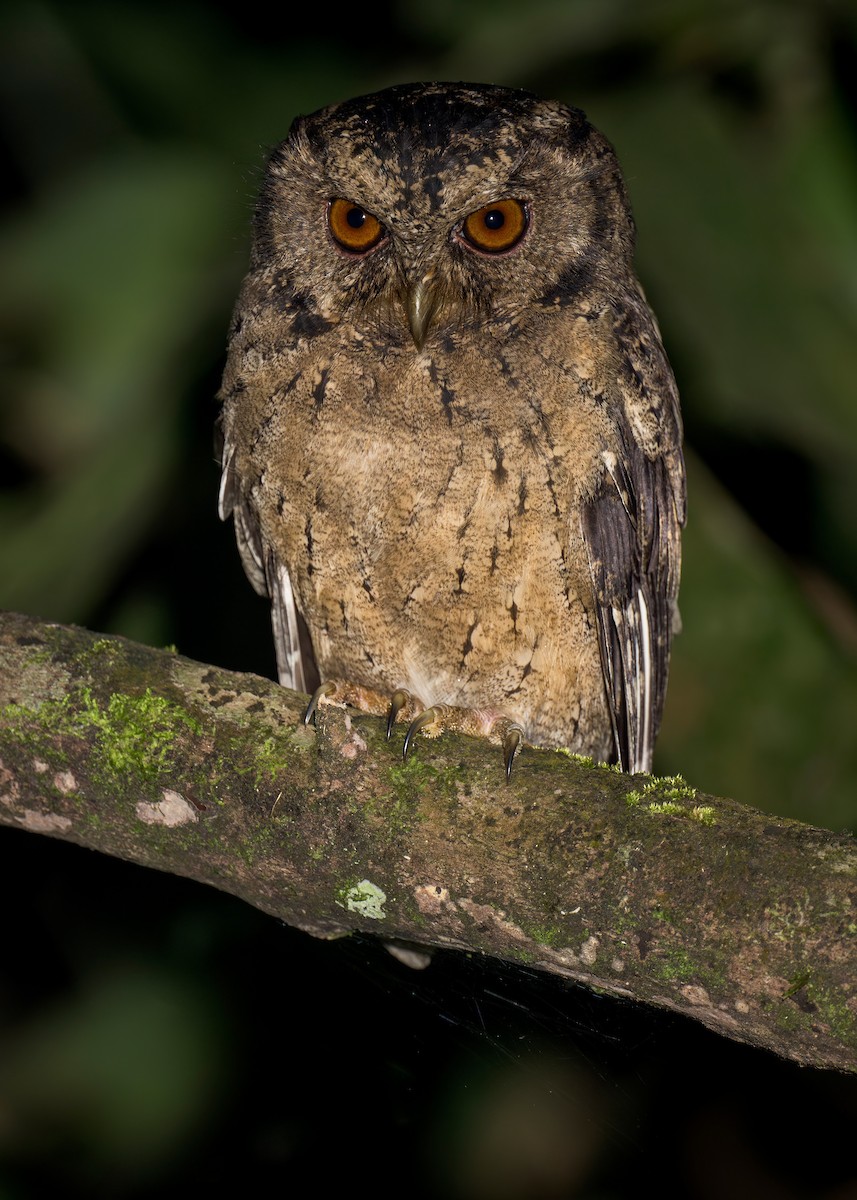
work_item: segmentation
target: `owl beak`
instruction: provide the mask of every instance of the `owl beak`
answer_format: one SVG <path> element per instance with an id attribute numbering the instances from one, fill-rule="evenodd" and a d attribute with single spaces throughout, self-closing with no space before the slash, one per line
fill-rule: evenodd
<path id="1" fill-rule="evenodd" d="M 436 307 L 436 292 L 431 278 L 427 277 L 416 281 L 407 294 L 406 306 L 408 321 L 414 342 L 418 350 L 422 350 L 427 334 L 431 319 Z"/>

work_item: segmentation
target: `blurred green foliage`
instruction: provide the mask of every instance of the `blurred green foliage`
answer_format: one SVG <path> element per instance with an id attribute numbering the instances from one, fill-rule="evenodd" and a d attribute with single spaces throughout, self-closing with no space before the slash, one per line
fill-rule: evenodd
<path id="1" fill-rule="evenodd" d="M 46 1008 L 20 1025 L 15 1040 L 6 1045 L 0 1069 L 0 1087 L 7 1116 L 15 1115 L 0 1135 L 0 1151 L 8 1152 L 17 1142 L 17 1150 L 45 1155 L 67 1154 L 72 1146 L 95 1178 L 105 1172 L 116 1180 L 156 1178 L 161 1168 L 209 1116 L 211 1096 L 218 1096 L 222 1063 L 219 1059 L 220 1031 L 201 990 L 150 963 L 126 963 L 94 970 L 77 996 Z M 40 1140 L 27 1145 L 35 1130 Z"/>
<path id="2" fill-rule="evenodd" d="M 264 158 L 297 113 L 408 78 L 475 79 L 525 87 L 582 107 L 618 148 L 639 224 L 639 265 L 679 379 L 686 424 L 690 495 L 679 637 L 657 767 L 705 789 L 832 828 L 857 825 L 857 77 L 857 10 L 849 0 L 389 0 L 340 13 L 180 0 L 173 4 L 9 1 L 0 8 L 0 127 L 5 143 L 0 239 L 0 605 L 124 634 L 236 668 L 273 671 L 267 610 L 242 577 L 230 530 L 217 524 L 211 431 L 230 309 L 246 264 L 253 199 Z M 317 1008 L 311 1067 L 301 1065 L 292 1027 L 266 1043 L 258 1007 L 271 1021 L 294 987 L 283 930 L 221 904 L 199 914 L 177 971 L 163 964 L 187 932 L 187 908 L 153 917 L 162 957 L 125 967 L 75 933 L 61 954 L 63 1002 L 29 1011 L 0 975 L 0 1163 L 0 1196 L 27 1196 L 31 1165 L 59 1153 L 64 1162 L 37 1177 L 65 1195 L 138 1195 L 196 1135 L 213 1106 L 228 1112 L 230 1137 L 247 1114 L 240 1093 L 226 1110 L 218 1020 L 183 972 L 193 962 L 202 987 L 233 1000 L 229 1040 L 245 1036 L 277 1089 L 270 1116 L 252 1114 L 256 1140 L 235 1145 L 272 1185 L 297 1154 L 328 1167 L 329 1077 L 340 1115 L 362 1105 L 369 1134 L 418 1082 L 447 1096 L 417 1148 L 447 1195 L 576 1195 L 608 1141 L 615 1161 L 629 1162 L 620 1108 L 633 1126 L 698 1090 L 698 1077 L 675 1073 L 661 1103 L 604 1087 L 590 1067 L 532 1061 L 506 1099 L 507 1075 L 485 1087 L 454 1065 L 445 1086 L 418 1073 L 419 1046 L 408 1058 L 354 1038 L 322 1006 L 339 1004 L 334 949 L 321 947 L 301 990 L 320 973 L 317 997 L 292 1019 L 299 1032 Z M 729 1136 L 755 1170 L 753 1195 L 779 1185 L 757 1145 L 723 1111 L 686 1116 L 693 1138 L 716 1160 Z M 62 944 L 63 866 L 52 849 L 27 936 Z M 694 1191 L 709 1167 L 677 1166 L 675 1124 L 658 1174 L 660 1195 L 739 1194 L 730 1186 Z M 830 1128 L 853 1129 L 854 1097 L 792 1106 Z M 774 1083 L 751 1112 L 771 1107 L 785 1149 L 813 1138 L 789 1127 Z M 114 940 L 141 934 L 97 897 L 86 920 L 115 920 Z M 117 878 L 118 865 L 87 861 L 93 889 Z M 387 1028 L 393 1019 L 369 997 L 362 1019 Z M 471 1084 L 458 1120 L 448 1098 Z M 10 881 L 5 912 L 20 911 L 19 893 Z M 28 981 L 27 949 L 9 959 Z M 197 1164 L 183 1176 L 195 1185 L 210 1177 Z M 337 1077 L 337 1063 L 359 1074 L 359 1084 Z M 598 1118 L 581 1129 L 578 1107 Z M 237 998 L 245 974 L 254 995 Z"/>

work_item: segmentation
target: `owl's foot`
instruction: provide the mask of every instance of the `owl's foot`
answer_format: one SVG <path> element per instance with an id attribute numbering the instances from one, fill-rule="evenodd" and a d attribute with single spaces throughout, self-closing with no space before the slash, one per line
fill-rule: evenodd
<path id="1" fill-rule="evenodd" d="M 417 713 L 410 721 L 403 744 L 403 758 L 407 758 L 417 734 L 432 738 L 438 737 L 447 730 L 485 738 L 501 743 L 506 779 L 510 779 L 514 758 L 522 739 L 523 731 L 520 725 L 501 714 L 446 705 L 434 705 Z M 407 719 L 407 710 L 413 706 L 414 700 L 405 689 L 397 689 L 391 700 L 387 717 L 387 740 L 391 737 L 396 720 L 404 713 L 403 719 Z"/>
<path id="2" fill-rule="evenodd" d="M 304 713 L 303 722 L 307 725 L 311 722 L 317 710 L 321 707 L 329 704 L 341 707 L 348 705 L 370 714 L 381 715 L 387 711 L 389 703 L 389 695 L 350 682 L 337 679 L 331 679 L 324 682 L 315 690 Z M 403 705 L 406 717 L 413 717 L 420 711 L 422 706 L 408 697 L 407 706 Z M 390 724 L 388 720 L 388 738 Z"/>
<path id="3" fill-rule="evenodd" d="M 304 714 L 304 723 L 309 724 L 320 707 L 331 704 L 341 707 L 349 705 L 365 712 L 378 715 L 387 712 L 386 735 L 389 741 L 397 722 L 408 722 L 403 745 L 403 758 L 407 758 L 418 735 L 436 739 L 446 730 L 488 739 L 501 746 L 506 777 L 510 778 L 515 755 L 522 741 L 523 731 L 520 725 L 501 713 L 439 704 L 424 709 L 422 702 L 405 689 L 397 689 L 390 698 L 372 689 L 340 680 L 327 680 L 316 689 Z"/>

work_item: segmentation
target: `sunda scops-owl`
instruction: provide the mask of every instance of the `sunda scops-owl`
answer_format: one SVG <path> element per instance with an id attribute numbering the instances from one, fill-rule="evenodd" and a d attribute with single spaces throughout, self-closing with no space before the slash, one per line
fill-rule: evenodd
<path id="1" fill-rule="evenodd" d="M 270 159 L 256 213 L 251 265 L 235 309 L 223 386 L 221 516 L 232 514 L 244 567 L 257 590 L 271 597 L 280 681 L 333 702 L 347 702 L 407 724 L 406 751 L 415 733 L 455 728 L 502 743 L 508 770 L 520 740 L 648 771 L 663 706 L 676 609 L 685 491 L 678 396 L 657 326 L 633 271 L 634 227 L 615 152 L 579 111 L 512 88 L 434 82 L 397 86 L 298 118 Z"/>

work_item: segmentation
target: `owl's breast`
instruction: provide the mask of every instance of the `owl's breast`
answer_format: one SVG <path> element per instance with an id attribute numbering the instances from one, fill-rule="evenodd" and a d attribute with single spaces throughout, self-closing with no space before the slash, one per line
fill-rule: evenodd
<path id="1" fill-rule="evenodd" d="M 288 454 L 260 450 L 266 465 L 257 500 L 266 537 L 288 568 L 301 612 L 307 621 L 322 676 L 345 678 L 377 689 L 406 687 L 425 702 L 512 710 L 534 740 L 569 743 L 568 730 L 580 716 L 580 700 L 569 701 L 570 682 L 590 671 L 597 651 L 593 629 L 591 584 L 574 506 L 589 484 L 601 432 L 596 414 L 574 413 L 574 397 L 536 394 L 516 381 L 507 361 L 461 364 L 410 354 L 410 360 L 368 380 L 352 369 L 314 368 L 311 405 L 296 403 L 289 423 Z M 569 410 L 579 426 L 589 421 L 590 458 L 579 453 L 580 431 L 569 435 Z M 262 442 L 275 436 L 273 420 L 260 434 Z"/>

